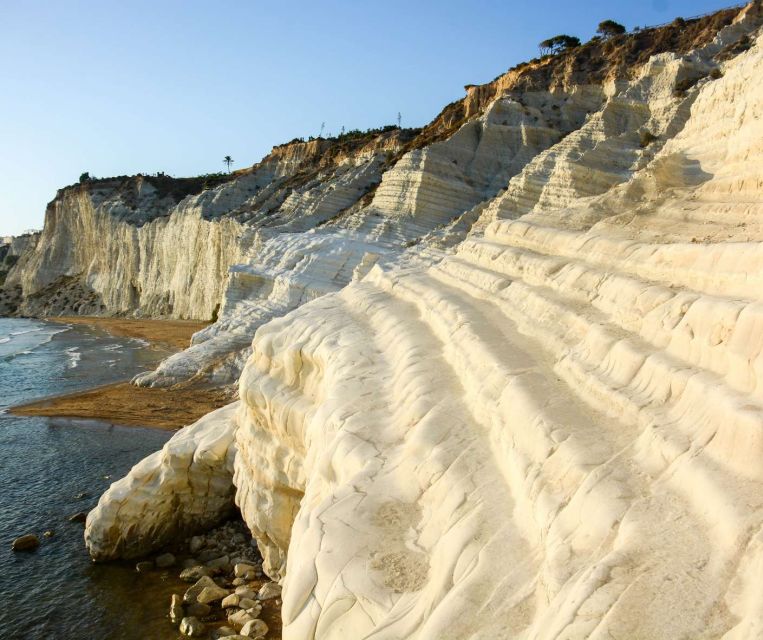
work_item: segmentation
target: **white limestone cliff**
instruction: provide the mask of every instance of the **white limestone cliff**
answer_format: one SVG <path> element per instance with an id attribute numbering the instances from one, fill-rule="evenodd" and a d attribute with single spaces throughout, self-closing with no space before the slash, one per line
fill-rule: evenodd
<path id="1" fill-rule="evenodd" d="M 187 529 L 182 509 L 166 508 L 175 483 L 189 483 L 188 450 L 210 461 L 199 476 L 206 513 L 223 513 L 232 495 L 264 554 L 266 572 L 283 583 L 284 639 L 589 638 L 759 638 L 763 627 L 759 575 L 763 560 L 763 209 L 763 43 L 758 37 L 759 7 L 755 4 L 691 54 L 658 54 L 627 79 L 576 87 L 546 98 L 548 113 L 563 112 L 549 128 L 541 96 L 500 96 L 446 140 L 408 152 L 386 173 L 371 202 L 357 205 L 317 231 L 256 238 L 251 246 L 264 258 L 232 277 L 220 322 L 197 346 L 223 339 L 248 312 L 257 331 L 239 382 L 240 401 L 177 434 L 160 457 L 150 458 L 106 493 L 87 523 L 87 542 L 95 558 L 117 557 L 157 527 Z M 219 431 L 227 443 L 207 459 L 204 438 Z M 142 518 L 153 492 L 160 507 L 156 520 Z M 587 117 L 575 118 L 580 99 L 593 109 Z M 181 499 L 195 505 L 197 492 L 180 490 Z M 210 473 L 220 475 L 220 485 L 204 484 Z M 747 32 L 752 46 L 736 46 Z"/>
<path id="2" fill-rule="evenodd" d="M 88 514 L 85 539 L 95 560 L 117 557 L 131 558 L 143 555 L 158 545 L 166 544 L 187 532 L 211 528 L 232 511 L 234 495 L 232 477 L 236 449 L 234 439 L 236 402 L 207 415 L 181 431 L 160 450 L 135 465 L 128 476 L 112 484 L 108 492 L 108 500 L 103 500 Z M 129 532 L 124 530 L 124 522 L 130 522 Z"/>

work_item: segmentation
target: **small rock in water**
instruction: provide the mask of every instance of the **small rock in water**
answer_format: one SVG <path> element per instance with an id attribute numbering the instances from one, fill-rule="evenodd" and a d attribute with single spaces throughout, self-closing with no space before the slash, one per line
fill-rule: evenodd
<path id="1" fill-rule="evenodd" d="M 12 550 L 17 552 L 20 551 L 31 551 L 37 548 L 40 543 L 38 536 L 34 534 L 25 534 L 15 539 L 12 544 Z"/>
<path id="2" fill-rule="evenodd" d="M 46 530 L 43 535 L 45 536 L 43 537 L 49 538 L 53 537 L 55 534 L 53 530 Z"/>
<path id="3" fill-rule="evenodd" d="M 208 604 L 205 604 L 198 602 L 188 605 L 186 612 L 188 616 L 199 617 L 203 617 L 209 615 L 212 609 Z"/>
<path id="4" fill-rule="evenodd" d="M 91 496 L 90 495 L 88 492 L 82 492 L 77 494 L 76 493 L 75 498 L 76 500 L 80 500 Z"/>
<path id="5" fill-rule="evenodd" d="M 281 587 L 278 583 L 274 582 L 270 582 L 263 585 L 258 592 L 257 597 L 260 600 L 266 600 L 278 597 L 281 595 Z"/>
<path id="6" fill-rule="evenodd" d="M 209 577 L 209 573 L 208 569 L 202 566 L 197 565 L 190 568 L 184 569 L 180 574 L 180 579 L 186 582 L 194 582 L 198 581 L 201 577 Z"/>
<path id="7" fill-rule="evenodd" d="M 180 624 L 180 632 L 184 635 L 190 637 L 202 637 L 205 633 L 205 625 L 195 617 L 184 617 Z"/>
<path id="8" fill-rule="evenodd" d="M 224 599 L 230 593 L 226 590 L 216 585 L 214 586 L 210 586 L 203 588 L 196 598 L 198 603 L 207 604 Z"/>
<path id="9" fill-rule="evenodd" d="M 171 566 L 175 564 L 176 560 L 175 556 L 170 553 L 165 553 L 156 557 L 155 563 L 158 568 L 166 568 Z"/>
<path id="10" fill-rule="evenodd" d="M 151 571 L 154 567 L 153 562 L 149 561 L 141 561 L 136 564 L 136 571 L 139 573 L 145 573 Z"/>
<path id="11" fill-rule="evenodd" d="M 252 638 L 266 635 L 268 631 L 268 627 L 264 621 L 256 619 L 245 624 L 241 630 L 241 635 Z"/>
<path id="12" fill-rule="evenodd" d="M 182 597 L 177 594 L 173 594 L 171 598 L 171 602 L 169 616 L 171 621 L 175 626 L 179 625 L 182 620 L 184 616 L 184 612 L 182 604 Z"/>
<path id="13" fill-rule="evenodd" d="M 69 521 L 72 522 L 84 523 L 86 521 L 88 513 L 84 511 L 81 511 L 74 514 L 69 517 Z"/>
<path id="14" fill-rule="evenodd" d="M 183 599 L 185 603 L 190 604 L 197 602 L 197 599 L 200 593 L 206 588 L 219 588 L 212 578 L 203 575 L 198 581 L 185 592 Z"/>

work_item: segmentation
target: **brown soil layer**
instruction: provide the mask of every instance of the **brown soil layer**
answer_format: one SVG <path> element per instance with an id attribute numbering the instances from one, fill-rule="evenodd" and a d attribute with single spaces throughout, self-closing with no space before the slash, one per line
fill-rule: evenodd
<path id="1" fill-rule="evenodd" d="M 47 321 L 69 324 L 87 325 L 99 328 L 117 337 L 139 338 L 152 343 L 158 343 L 180 350 L 187 348 L 194 333 L 208 326 L 209 322 L 175 320 L 136 319 L 82 316 L 64 316 L 60 317 L 46 317 Z"/>
<path id="2" fill-rule="evenodd" d="M 226 390 L 195 387 L 171 388 L 149 388 L 137 387 L 126 381 L 97 388 L 42 400 L 11 408 L 11 413 L 18 415 L 96 419 L 123 425 L 151 427 L 174 430 L 192 423 L 207 413 L 232 401 L 231 395 Z"/>
<path id="3" fill-rule="evenodd" d="M 11 413 L 18 415 L 94 419 L 122 425 L 151 427 L 174 430 L 190 424 L 211 411 L 227 404 L 233 400 L 230 390 L 197 385 L 188 385 L 166 388 L 147 388 L 135 386 L 126 381 L 64 395 L 47 398 L 11 408 Z M 165 320 L 145 320 L 91 317 L 57 317 L 48 320 L 69 324 L 82 324 L 97 327 L 115 336 L 145 339 L 155 345 L 180 350 L 188 346 L 193 333 L 205 327 L 207 323 L 200 322 Z"/>

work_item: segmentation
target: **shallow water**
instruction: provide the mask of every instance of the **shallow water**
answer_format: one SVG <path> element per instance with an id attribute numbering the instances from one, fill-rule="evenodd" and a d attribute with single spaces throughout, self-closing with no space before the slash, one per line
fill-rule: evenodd
<path id="1" fill-rule="evenodd" d="M 103 491 L 144 456 L 160 448 L 172 434 L 166 431 L 116 426 L 97 422 L 14 416 L 0 412 L 0 632 L 2 639 L 33 638 L 62 640 L 90 637 L 119 640 L 177 638 L 165 617 L 176 578 L 167 573 L 137 574 L 132 564 L 92 564 L 85 550 L 82 524 L 68 522 L 69 515 L 92 508 Z M 97 330 L 22 319 L 0 319 L 0 410 L 32 399 L 121 380 L 152 367 L 165 353 L 148 348 L 139 340 L 113 338 Z M 9 549 L 13 538 L 26 533 L 39 534 L 42 545 L 33 553 L 14 553 Z M 41 536 L 46 529 L 56 532 L 52 539 Z"/>

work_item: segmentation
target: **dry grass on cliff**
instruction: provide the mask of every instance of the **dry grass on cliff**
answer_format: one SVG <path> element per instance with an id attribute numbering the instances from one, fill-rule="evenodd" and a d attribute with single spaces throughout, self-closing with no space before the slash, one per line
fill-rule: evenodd
<path id="1" fill-rule="evenodd" d="M 693 19 L 685 20 L 678 18 L 669 24 L 644 29 L 606 39 L 595 38 L 588 42 L 555 55 L 549 55 L 519 64 L 488 83 L 480 85 L 469 85 L 467 96 L 450 104 L 392 159 L 392 163 L 408 151 L 421 148 L 449 137 L 469 119 L 481 114 L 490 102 L 500 95 L 533 91 L 551 91 L 579 84 L 599 84 L 612 77 L 626 78 L 654 55 L 667 52 L 684 54 L 711 41 L 722 28 L 730 24 L 739 13 L 741 8 L 731 8 Z"/>

